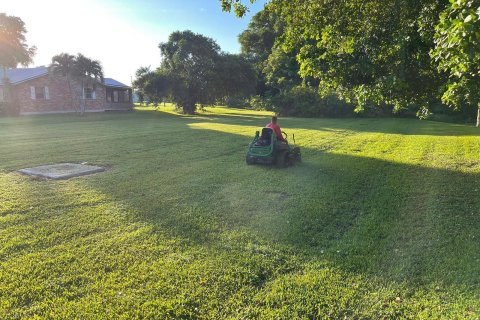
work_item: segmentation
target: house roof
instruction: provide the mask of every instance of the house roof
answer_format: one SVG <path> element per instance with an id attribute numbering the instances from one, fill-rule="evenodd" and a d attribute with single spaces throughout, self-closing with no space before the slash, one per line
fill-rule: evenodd
<path id="1" fill-rule="evenodd" d="M 33 79 L 43 76 L 48 74 L 48 67 L 40 66 L 41 67 L 27 68 L 23 68 L 7 69 L 7 76 L 12 84 L 14 85 Z M 104 85 L 111 87 L 124 88 L 130 88 L 130 87 L 118 81 L 111 78 L 104 78 Z M 4 77 L 3 70 L 0 69 L 0 85 L 3 85 L 3 81 Z"/>
<path id="2" fill-rule="evenodd" d="M 27 81 L 31 79 L 37 78 L 48 74 L 48 68 L 44 66 L 33 68 L 23 68 L 7 69 L 7 76 L 12 84 L 16 84 L 21 83 Z M 3 84 L 4 75 L 3 70 L 0 70 L 0 84 Z"/>
<path id="3" fill-rule="evenodd" d="M 104 84 L 107 86 L 111 87 L 126 88 L 130 88 L 130 86 L 124 84 L 118 81 L 111 78 L 104 78 Z"/>

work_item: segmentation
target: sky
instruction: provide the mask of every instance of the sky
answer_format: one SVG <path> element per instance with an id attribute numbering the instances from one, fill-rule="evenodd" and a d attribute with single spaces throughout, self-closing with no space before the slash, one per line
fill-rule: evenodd
<path id="1" fill-rule="evenodd" d="M 136 70 L 142 66 L 149 66 L 153 69 L 159 66 L 161 58 L 158 43 L 167 41 L 170 33 L 177 30 L 190 30 L 214 39 L 220 46 L 222 50 L 232 53 L 239 53 L 238 35 L 246 28 L 253 14 L 263 9 L 266 0 L 259 0 L 251 6 L 249 14 L 243 18 L 238 18 L 232 13 L 221 12 L 220 0 L 41 0 L 0 0 L 0 12 L 19 17 L 25 22 L 27 30 L 27 44 L 37 46 L 37 52 L 32 66 L 48 65 L 54 55 L 64 52 L 72 54 L 82 53 L 90 58 L 98 60 L 102 63 L 105 77 L 113 78 L 126 84 L 130 84 Z"/>

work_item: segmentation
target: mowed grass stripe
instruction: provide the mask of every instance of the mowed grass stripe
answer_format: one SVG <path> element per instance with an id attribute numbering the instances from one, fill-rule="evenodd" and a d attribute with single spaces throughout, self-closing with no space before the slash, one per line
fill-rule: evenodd
<path id="1" fill-rule="evenodd" d="M 269 121 L 268 113 L 233 109 L 211 108 L 195 117 L 177 116 L 169 106 L 158 111 L 143 108 L 131 114 L 100 114 L 27 117 L 0 119 L 1 148 L 0 163 L 0 318 L 177 318 L 232 319 L 253 318 L 392 318 L 475 319 L 479 317 L 480 279 L 478 173 L 477 158 L 480 142 L 476 129 L 472 127 L 402 119 L 281 119 L 282 129 L 294 135 L 303 152 L 303 164 L 285 170 L 244 164 L 245 150 L 255 131 Z M 91 162 L 110 166 L 104 173 L 63 181 L 36 180 L 13 172 L 20 167 L 66 160 Z"/>

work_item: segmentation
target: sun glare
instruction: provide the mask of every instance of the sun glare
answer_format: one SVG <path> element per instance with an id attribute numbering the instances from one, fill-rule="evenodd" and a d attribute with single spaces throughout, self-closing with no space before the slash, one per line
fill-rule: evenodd
<path id="1" fill-rule="evenodd" d="M 11 15 L 19 16 L 26 23 L 28 44 L 37 46 L 37 53 L 34 59 L 34 66 L 48 65 L 53 55 L 63 52 L 75 54 L 80 52 L 91 58 L 101 61 L 106 76 L 115 78 L 129 85 L 136 68 L 140 67 L 139 63 L 158 66 L 160 58 L 157 46 L 159 42 L 165 39 L 168 35 L 161 35 L 152 36 L 132 27 L 115 14 L 115 8 L 109 8 L 96 1 L 87 0 L 83 1 L 59 1 L 55 0 L 47 1 L 10 1 L 0 0 L 1 11 Z"/>

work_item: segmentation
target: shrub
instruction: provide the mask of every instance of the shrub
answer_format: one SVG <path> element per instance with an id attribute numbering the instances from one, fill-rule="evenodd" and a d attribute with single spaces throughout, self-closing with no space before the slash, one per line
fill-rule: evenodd
<path id="1" fill-rule="evenodd" d="M 248 102 L 250 106 L 251 109 L 258 110 L 264 110 L 271 111 L 275 109 L 273 108 L 271 98 L 267 97 L 263 97 L 259 95 L 257 95 L 251 97 Z"/>
<path id="2" fill-rule="evenodd" d="M 395 107 L 393 105 L 385 103 L 376 104 L 370 101 L 367 101 L 364 106 L 362 111 L 356 114 L 361 117 L 391 117 L 395 115 L 399 116 L 408 113 L 410 109 L 403 109 L 394 112 Z M 417 109 L 415 109 L 411 115 L 414 116 Z"/>
<path id="3" fill-rule="evenodd" d="M 250 106 L 247 98 L 236 96 L 232 96 L 234 97 L 227 97 L 225 100 L 225 104 L 226 106 L 231 108 L 248 109 L 250 108 Z"/>
<path id="4" fill-rule="evenodd" d="M 324 117 L 331 117 L 348 116 L 353 115 L 354 106 L 342 101 L 334 94 L 330 94 L 322 98 L 314 87 L 295 86 L 291 90 L 281 93 L 271 99 L 276 113 L 286 116 Z"/>
<path id="5" fill-rule="evenodd" d="M 226 98 L 224 102 L 227 107 L 243 109 L 264 110 L 270 111 L 274 110 L 272 105 L 271 98 L 267 97 L 263 97 L 258 95 L 249 98 L 241 97 L 230 97 Z M 219 102 L 222 103 L 222 101 Z"/>
<path id="6" fill-rule="evenodd" d="M 420 120 L 425 120 L 429 119 L 433 115 L 431 111 L 429 110 L 427 106 L 421 106 L 417 112 L 416 115 Z"/>

